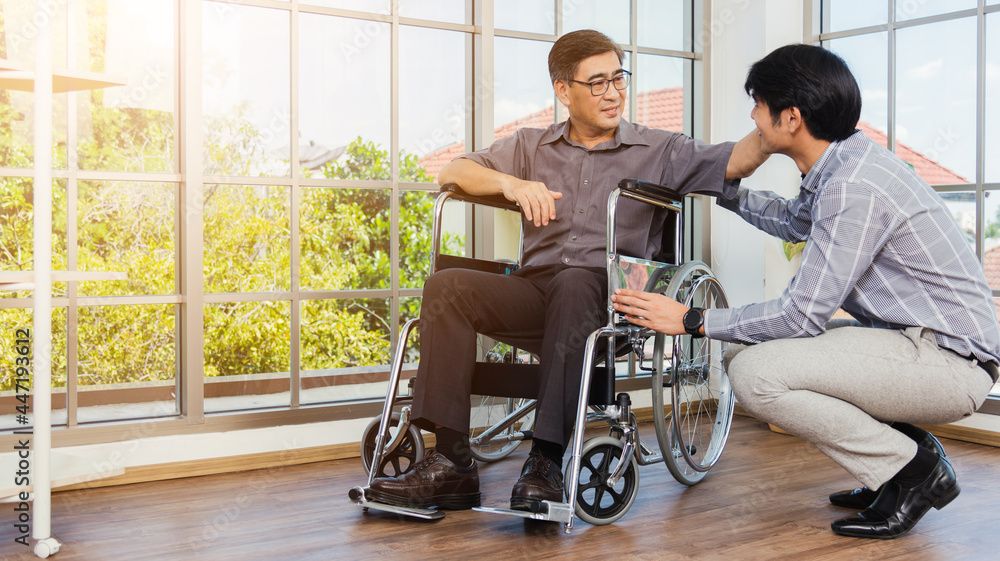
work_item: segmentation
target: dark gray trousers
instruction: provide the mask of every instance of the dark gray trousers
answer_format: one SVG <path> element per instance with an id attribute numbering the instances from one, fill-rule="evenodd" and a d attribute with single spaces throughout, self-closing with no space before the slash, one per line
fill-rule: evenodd
<path id="1" fill-rule="evenodd" d="M 436 424 L 460 432 L 469 431 L 471 382 L 477 350 L 476 334 L 480 333 L 501 341 L 530 340 L 534 343 L 519 346 L 539 355 L 541 375 L 534 430 L 535 438 L 567 445 L 571 437 L 579 395 L 583 354 L 587 337 L 607 321 L 607 275 L 604 269 L 554 265 L 538 267 L 523 267 L 510 276 L 462 269 L 446 269 L 431 275 L 425 284 L 420 319 L 420 356 L 412 410 L 414 424 L 430 431 Z"/>

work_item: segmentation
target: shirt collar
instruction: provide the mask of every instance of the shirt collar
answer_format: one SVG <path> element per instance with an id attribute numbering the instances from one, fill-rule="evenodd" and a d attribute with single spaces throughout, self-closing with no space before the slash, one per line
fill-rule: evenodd
<path id="1" fill-rule="evenodd" d="M 593 150 L 606 150 L 615 149 L 622 145 L 650 145 L 647 141 L 643 139 L 632 123 L 622 119 L 619 123 L 618 127 L 612 140 L 600 144 Z M 574 146 L 583 146 L 572 140 L 569 135 L 569 119 L 551 127 L 547 130 L 541 139 L 540 144 L 546 144 L 553 143 L 561 139 Z"/>
<path id="2" fill-rule="evenodd" d="M 854 133 L 845 139 L 831 142 L 820 157 L 804 176 L 800 187 L 811 192 L 815 192 L 819 185 L 820 179 L 822 177 L 824 168 L 828 165 L 834 153 L 838 151 L 843 143 L 848 142 L 860 135 L 865 135 L 860 129 L 856 129 Z"/>

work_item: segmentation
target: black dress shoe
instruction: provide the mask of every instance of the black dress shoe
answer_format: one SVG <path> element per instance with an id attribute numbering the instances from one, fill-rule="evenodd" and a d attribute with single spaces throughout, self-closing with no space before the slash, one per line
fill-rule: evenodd
<path id="1" fill-rule="evenodd" d="M 924 481 L 914 487 L 904 488 L 892 478 L 882 486 L 882 490 L 872 505 L 857 515 L 832 522 L 831 527 L 834 533 L 845 536 L 882 539 L 891 539 L 907 534 L 931 508 L 941 509 L 957 497 L 960 491 L 953 468 L 947 459 L 939 457 L 936 465 Z"/>
<path id="2" fill-rule="evenodd" d="M 881 488 L 874 490 L 864 487 L 843 491 L 829 495 L 829 501 L 835 506 L 862 510 L 867 508 L 872 505 L 880 492 Z M 946 458 L 945 450 L 942 445 L 931 433 L 927 432 L 923 439 L 917 442 L 918 446 L 934 452 L 941 458 Z"/>
<path id="3" fill-rule="evenodd" d="M 562 472 L 554 462 L 536 451 L 532 451 L 523 467 L 521 476 L 513 488 L 510 509 L 515 510 L 538 512 L 541 501 L 546 500 L 552 502 L 563 502 L 564 493 Z"/>
<path id="4" fill-rule="evenodd" d="M 479 488 L 478 466 L 474 461 L 470 467 L 459 467 L 435 450 L 429 453 L 406 472 L 396 477 L 375 478 L 369 487 L 367 499 L 390 505 L 417 508 L 426 508 L 437 507 L 454 510 L 476 508 L 481 505 L 481 495 Z"/>

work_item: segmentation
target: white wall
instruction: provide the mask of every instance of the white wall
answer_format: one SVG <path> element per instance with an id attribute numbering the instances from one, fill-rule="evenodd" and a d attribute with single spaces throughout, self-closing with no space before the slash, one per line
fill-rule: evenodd
<path id="1" fill-rule="evenodd" d="M 740 139 L 755 128 L 750 116 L 752 103 L 743 89 L 747 71 L 751 64 L 776 48 L 786 44 L 803 42 L 803 0 L 713 0 L 710 27 L 711 46 L 709 75 L 711 80 L 711 116 L 710 141 L 715 142 Z M 729 211 L 712 205 L 712 268 L 723 283 L 732 306 L 747 304 L 777 297 L 788 283 L 795 269 L 784 257 L 781 242 L 760 232 Z M 748 187 L 774 191 L 784 196 L 793 196 L 797 193 L 800 175 L 791 160 L 782 156 L 775 156 L 742 184 Z"/>

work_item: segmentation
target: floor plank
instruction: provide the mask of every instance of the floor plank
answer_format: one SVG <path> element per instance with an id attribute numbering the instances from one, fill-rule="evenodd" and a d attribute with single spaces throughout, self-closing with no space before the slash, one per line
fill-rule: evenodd
<path id="1" fill-rule="evenodd" d="M 959 477 L 963 493 L 943 511 L 932 510 L 908 536 L 887 542 L 838 537 L 829 530 L 830 521 L 852 513 L 828 504 L 826 494 L 856 485 L 849 476 L 810 445 L 794 437 L 771 432 L 766 425 L 748 417 L 737 417 L 724 456 L 703 482 L 691 488 L 679 485 L 662 465 L 640 467 L 639 496 L 629 512 L 615 524 L 595 527 L 578 520 L 572 533 L 565 535 L 561 525 L 469 511 L 448 512 L 443 521 L 425 522 L 361 510 L 347 499 L 348 488 L 366 481 L 358 458 L 265 470 L 54 493 L 52 532 L 64 544 L 54 560 L 220 560 L 293 559 L 297 561 L 375 558 L 422 559 L 518 559 L 591 558 L 599 552 L 628 560 L 798 559 L 947 560 L 992 561 L 1000 547 L 1000 514 L 995 506 L 1000 486 L 1000 449 L 943 439 Z M 524 446 L 507 459 L 481 468 L 485 506 L 505 507 L 528 447 Z M 37 559 L 29 549 L 15 542 L 13 505 L 3 505 L 0 513 L 0 561 Z M 651 425 L 642 425 L 641 434 L 655 442 Z"/>

